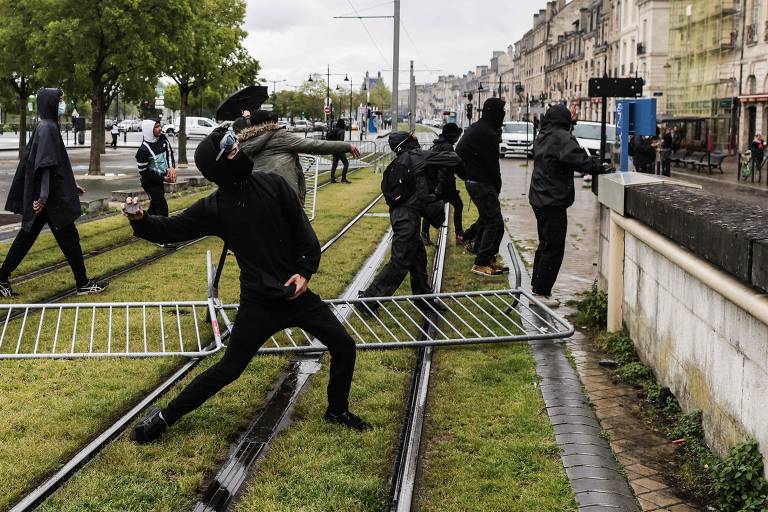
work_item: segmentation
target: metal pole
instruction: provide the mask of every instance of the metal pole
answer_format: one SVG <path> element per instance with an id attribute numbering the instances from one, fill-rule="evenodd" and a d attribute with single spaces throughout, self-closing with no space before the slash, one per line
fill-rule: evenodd
<path id="1" fill-rule="evenodd" d="M 328 64 L 327 71 L 327 87 L 326 102 L 326 106 L 330 108 L 330 68 Z M 330 123 L 332 118 L 332 114 L 326 114 L 326 119 L 327 127 L 330 131 Z"/>
<path id="2" fill-rule="evenodd" d="M 352 108 L 352 104 L 353 86 L 352 79 L 350 79 L 350 85 L 349 108 L 349 139 L 351 142 L 352 138 L 352 121 L 353 115 Z"/>
<path id="3" fill-rule="evenodd" d="M 400 33 L 400 0 L 394 0 L 394 26 L 393 49 L 393 72 L 392 95 L 392 103 L 391 107 L 392 111 L 392 129 L 396 131 L 399 119 L 398 112 L 399 69 L 399 55 Z"/>
<path id="4" fill-rule="evenodd" d="M 409 100 L 409 131 L 414 133 L 415 129 L 415 109 L 416 105 L 415 96 L 415 85 L 414 66 L 414 62 L 412 59 L 410 62 L 410 77 Z"/>

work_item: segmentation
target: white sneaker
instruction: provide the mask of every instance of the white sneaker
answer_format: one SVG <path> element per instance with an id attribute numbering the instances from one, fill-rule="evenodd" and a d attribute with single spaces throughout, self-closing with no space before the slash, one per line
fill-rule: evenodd
<path id="1" fill-rule="evenodd" d="M 550 296 L 546 296 L 534 293 L 533 292 L 533 297 L 542 304 L 547 307 L 552 308 L 558 308 L 560 305 L 560 301 L 557 299 Z"/>

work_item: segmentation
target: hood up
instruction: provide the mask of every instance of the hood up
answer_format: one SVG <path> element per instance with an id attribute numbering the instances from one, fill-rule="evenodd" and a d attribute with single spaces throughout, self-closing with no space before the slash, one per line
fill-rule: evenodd
<path id="1" fill-rule="evenodd" d="M 549 128 L 552 126 L 557 126 L 561 128 L 569 129 L 572 125 L 572 119 L 570 111 L 564 105 L 554 105 L 547 111 L 543 118 L 541 129 L 544 130 Z"/>
<path id="2" fill-rule="evenodd" d="M 41 119 L 46 119 L 56 121 L 58 120 L 58 106 L 62 94 L 61 90 L 53 88 L 41 88 L 37 93 L 37 105 L 38 117 Z"/>
<path id="3" fill-rule="evenodd" d="M 505 108 L 506 102 L 499 98 L 489 98 L 484 102 L 482 112 L 482 120 L 491 124 L 493 128 L 498 130 L 502 127 L 505 115 Z"/>
<path id="4" fill-rule="evenodd" d="M 153 119 L 144 119 L 141 124 L 141 128 L 143 136 L 144 141 L 151 143 L 157 142 L 158 138 L 154 136 L 154 127 L 158 122 Z"/>
<path id="5" fill-rule="evenodd" d="M 391 133 L 388 138 L 388 142 L 391 149 L 397 154 L 399 154 L 407 150 L 420 148 L 419 142 L 415 139 L 411 133 L 404 131 L 397 131 Z"/>
<path id="6" fill-rule="evenodd" d="M 241 148 L 246 149 L 247 154 L 252 157 L 264 149 L 269 141 L 278 133 L 285 128 L 274 123 L 267 123 L 249 127 L 243 130 L 238 134 Z M 242 147 L 247 145 L 247 149 Z"/>

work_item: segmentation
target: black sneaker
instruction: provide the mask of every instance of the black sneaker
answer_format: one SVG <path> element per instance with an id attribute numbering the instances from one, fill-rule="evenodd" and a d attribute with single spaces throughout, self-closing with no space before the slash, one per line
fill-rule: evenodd
<path id="1" fill-rule="evenodd" d="M 349 180 L 343 179 L 342 178 L 341 183 L 348 184 L 352 183 Z"/>
<path id="2" fill-rule="evenodd" d="M 12 290 L 10 282 L 6 281 L 2 282 L 0 282 L 0 296 L 8 298 L 13 296 L 14 294 L 13 290 Z"/>
<path id="3" fill-rule="evenodd" d="M 336 179 L 332 179 L 331 178 L 330 183 L 338 183 Z"/>
<path id="4" fill-rule="evenodd" d="M 325 421 L 345 427 L 359 432 L 363 432 L 372 430 L 373 426 L 358 416 L 348 411 L 340 414 L 334 414 L 327 410 L 324 416 Z"/>
<path id="5" fill-rule="evenodd" d="M 82 286 L 77 286 L 77 295 L 99 294 L 104 291 L 107 287 L 109 283 L 100 282 L 92 279 Z"/>
<path id="6" fill-rule="evenodd" d="M 377 303 L 369 302 L 355 302 L 354 306 L 362 316 L 369 318 L 372 318 L 377 315 L 378 305 Z M 358 292 L 358 299 L 365 298 L 362 291 Z"/>
<path id="7" fill-rule="evenodd" d="M 160 408 L 151 408 L 142 421 L 135 426 L 131 434 L 131 440 L 139 444 L 145 444 L 156 440 L 168 427 L 168 425 L 163 417 Z"/>

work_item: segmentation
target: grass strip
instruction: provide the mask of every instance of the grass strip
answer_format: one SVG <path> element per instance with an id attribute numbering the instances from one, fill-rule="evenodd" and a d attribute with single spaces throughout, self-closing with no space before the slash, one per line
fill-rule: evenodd
<path id="1" fill-rule="evenodd" d="M 124 437 L 106 448 L 100 457 L 77 475 L 56 495 L 40 509 L 47 511 L 80 510 L 190 510 L 196 501 L 206 477 L 253 415 L 263 406 L 265 395 L 271 383 L 286 362 L 288 356 L 265 356 L 254 358 L 243 376 L 197 410 L 180 421 L 157 443 L 146 447 L 137 447 Z M 366 219 L 324 255 L 320 270 L 312 280 L 312 290 L 327 296 L 338 296 L 375 246 L 387 224 L 379 219 Z M 184 384 L 219 358 L 213 357 L 186 379 Z M 336 428 L 338 437 L 343 440 L 355 435 Z M 317 400 L 325 404 L 322 394 Z"/>
<path id="2" fill-rule="evenodd" d="M 116 209 L 115 214 L 93 221 L 82 223 L 77 226 L 80 237 L 81 248 L 86 255 L 92 252 L 102 250 L 126 241 L 133 237 L 133 232 Z M 51 232 L 47 232 L 40 235 L 32 248 L 14 273 L 14 277 L 55 264 L 65 261 L 64 255 L 59 248 Z M 206 187 L 202 189 L 196 189 L 193 193 L 181 195 L 175 194 L 168 199 L 170 213 L 181 210 L 211 193 L 213 187 Z M 4 259 L 10 247 L 12 239 L 0 244 L 0 258 Z"/>
<path id="3" fill-rule="evenodd" d="M 0 510 L 14 502 L 45 475 L 57 468 L 60 462 L 111 423 L 127 408 L 171 373 L 180 363 L 179 359 L 162 358 L 150 360 L 117 359 L 64 361 L 58 360 L 0 361 L 0 417 L 7 421 L 0 422 L 0 470 L 4 476 L 0 484 Z M 112 281 L 110 288 L 99 297 L 99 301 L 166 300 L 171 297 L 178 300 L 198 300 L 206 295 L 204 252 L 209 249 L 218 255 L 222 244 L 218 239 L 208 239 Z M 315 228 L 321 240 L 328 239 L 371 199 L 378 178 L 363 170 L 354 176 L 355 184 L 339 188 L 330 187 L 320 192 Z M 230 261 L 223 275 L 220 290 L 224 300 L 237 300 L 239 292 L 239 273 L 235 261 Z M 42 292 L 50 296 L 51 287 Z M 36 280 L 45 287 L 50 283 Z M 79 302 L 93 300 L 87 297 Z"/>
<path id="4" fill-rule="evenodd" d="M 417 490 L 417 509 L 425 512 L 451 510 L 558 511 L 577 510 L 576 501 L 560 460 L 560 455 L 538 386 L 535 364 L 527 344 L 482 345 L 435 350 L 427 420 L 421 482 Z M 488 290 L 508 288 L 506 277 L 490 278 L 470 273 L 474 256 L 451 243 L 448 249 L 443 291 Z"/>

